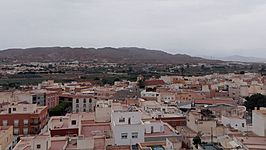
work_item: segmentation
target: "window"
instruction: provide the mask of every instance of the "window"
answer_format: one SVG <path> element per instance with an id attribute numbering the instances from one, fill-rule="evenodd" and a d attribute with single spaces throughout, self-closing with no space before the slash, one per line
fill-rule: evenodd
<path id="1" fill-rule="evenodd" d="M 24 125 L 28 125 L 28 120 L 25 119 L 23 122 L 24 122 Z"/>
<path id="2" fill-rule="evenodd" d="M 160 126 L 160 132 L 163 132 L 164 130 L 164 126 Z"/>
<path id="3" fill-rule="evenodd" d="M 121 139 L 127 139 L 128 134 L 126 133 L 121 133 Z"/>
<path id="4" fill-rule="evenodd" d="M 125 122 L 125 118 L 121 117 L 120 119 L 119 117 L 119 122 L 122 123 L 120 122 Z"/>
<path id="5" fill-rule="evenodd" d="M 17 127 L 18 127 L 19 123 L 19 120 L 14 120 L 14 126 Z"/>
<path id="6" fill-rule="evenodd" d="M 36 149 L 38 149 L 42 148 L 41 147 L 40 143 L 39 145 L 38 143 L 36 147 L 38 148 Z"/>
<path id="7" fill-rule="evenodd" d="M 83 107 L 86 107 L 86 104 L 83 104 Z"/>
<path id="8" fill-rule="evenodd" d="M 18 135 L 19 133 L 19 129 L 18 128 L 14 128 L 13 132 L 14 130 L 14 135 Z"/>
<path id="9" fill-rule="evenodd" d="M 83 112 L 86 112 L 86 109 L 84 107 Z"/>
<path id="10" fill-rule="evenodd" d="M 16 111 L 16 108 L 13 108 L 13 111 Z"/>
<path id="11" fill-rule="evenodd" d="M 92 99 L 90 97 L 89 102 L 90 103 L 92 103 Z"/>
<path id="12" fill-rule="evenodd" d="M 79 104 L 76 104 L 76 107 L 79 107 Z"/>
<path id="13" fill-rule="evenodd" d="M 72 125 L 76 125 L 76 120 L 72 120 Z"/>
<path id="14" fill-rule="evenodd" d="M 76 103 L 79 103 L 79 99 L 76 99 Z"/>
<path id="15" fill-rule="evenodd" d="M 242 123 L 242 127 L 245 127 L 245 125 L 246 124 Z"/>
<path id="16" fill-rule="evenodd" d="M 7 120 L 3 120 L 2 122 L 3 126 L 7 126 L 8 125 L 8 121 Z"/>
<path id="17" fill-rule="evenodd" d="M 138 138 L 138 132 L 133 132 L 132 134 L 132 138 Z"/>
<path id="18" fill-rule="evenodd" d="M 23 128 L 23 131 L 24 135 L 28 135 L 28 128 Z"/>
<path id="19" fill-rule="evenodd" d="M 86 99 L 84 99 L 83 101 L 84 105 L 86 103 Z"/>

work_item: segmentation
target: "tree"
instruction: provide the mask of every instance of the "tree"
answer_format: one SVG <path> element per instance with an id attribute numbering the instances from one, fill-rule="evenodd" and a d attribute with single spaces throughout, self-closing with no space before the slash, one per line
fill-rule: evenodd
<path id="1" fill-rule="evenodd" d="M 71 107 L 72 105 L 72 103 L 70 102 L 62 101 L 64 102 L 60 102 L 59 105 L 58 105 L 55 107 L 49 110 L 49 116 L 61 116 L 66 114 L 67 112 L 66 113 L 67 108 Z"/>
<path id="2" fill-rule="evenodd" d="M 138 80 L 138 83 L 137 84 L 141 90 L 142 89 L 145 88 L 145 81 L 143 80 Z"/>
<path id="3" fill-rule="evenodd" d="M 193 146 L 194 144 L 197 149 L 198 149 L 198 145 L 200 145 L 202 143 L 201 140 L 200 136 L 198 135 L 194 137 L 193 140 Z"/>
<path id="4" fill-rule="evenodd" d="M 185 69 L 182 67 L 181 66 L 180 70 L 182 77 L 184 74 Z"/>
<path id="5" fill-rule="evenodd" d="M 243 74 L 241 75 L 245 74 L 245 71 L 240 71 L 240 74 Z"/>
<path id="6" fill-rule="evenodd" d="M 246 100 L 244 104 L 244 105 L 247 109 L 247 110 L 251 112 L 253 110 L 254 110 L 255 107 L 266 107 L 266 96 L 261 94 L 255 94 L 251 96 L 246 98 Z"/>

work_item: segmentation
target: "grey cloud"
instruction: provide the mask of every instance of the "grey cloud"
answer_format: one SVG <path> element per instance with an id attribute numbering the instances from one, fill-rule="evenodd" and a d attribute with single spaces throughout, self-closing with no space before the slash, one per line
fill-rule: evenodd
<path id="1" fill-rule="evenodd" d="M 266 49 L 266 32 L 264 28 L 266 25 L 266 1 L 262 0 L 22 0 L 0 0 L 0 49 L 16 47 L 51 46 L 96 47 L 112 46 L 116 47 L 133 46 L 164 50 L 173 53 L 186 53 L 194 55 L 234 55 L 240 53 L 243 55 L 261 56 L 266 54 L 265 47 Z"/>

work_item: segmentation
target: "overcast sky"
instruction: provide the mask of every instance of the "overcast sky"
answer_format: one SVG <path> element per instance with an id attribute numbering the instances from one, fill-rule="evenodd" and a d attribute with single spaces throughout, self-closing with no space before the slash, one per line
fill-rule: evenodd
<path id="1" fill-rule="evenodd" d="M 0 0 L 0 49 L 20 47 L 53 46 L 92 47 L 103 47 L 107 46 L 118 47 L 141 47 L 162 50 L 172 53 L 184 53 L 196 56 L 208 55 L 209 56 L 227 56 L 236 54 L 248 56 L 266 57 L 266 0 Z"/>

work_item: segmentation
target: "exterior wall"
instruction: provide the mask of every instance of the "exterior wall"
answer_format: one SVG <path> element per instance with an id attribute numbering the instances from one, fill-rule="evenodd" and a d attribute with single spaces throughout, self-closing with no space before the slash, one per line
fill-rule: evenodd
<path id="1" fill-rule="evenodd" d="M 72 111 L 77 113 L 78 112 L 93 112 L 95 111 L 96 101 L 98 101 L 94 98 L 73 98 L 72 105 L 72 109 L 73 109 Z"/>
<path id="2" fill-rule="evenodd" d="M 179 101 L 186 101 L 198 99 L 205 99 L 206 97 L 206 95 L 202 93 L 190 92 L 183 92 L 179 93 L 176 93 L 176 97 L 175 99 Z"/>
<path id="3" fill-rule="evenodd" d="M 173 93 L 160 93 L 160 95 L 157 100 L 159 102 L 167 102 L 176 101 L 175 96 L 175 94 Z"/>
<path id="4" fill-rule="evenodd" d="M 111 124 L 113 133 L 114 143 L 114 144 L 119 145 L 134 145 L 138 143 L 144 142 L 144 132 L 145 128 L 141 120 L 141 116 L 140 112 L 136 111 L 113 111 L 111 115 Z M 133 136 L 136 135 L 138 136 Z"/>
<path id="5" fill-rule="evenodd" d="M 0 150 L 10 150 L 12 149 L 13 135 L 13 127 L 11 126 L 7 126 L 5 127 L 1 126 L 0 129 Z"/>
<path id="6" fill-rule="evenodd" d="M 224 126 L 229 125 L 231 125 L 229 126 L 240 131 L 247 131 L 246 120 L 244 119 L 238 118 L 226 117 L 222 116 L 222 120 L 221 118 L 222 123 Z"/>
<path id="7" fill-rule="evenodd" d="M 248 86 L 240 86 L 240 95 L 241 97 L 245 97 L 249 96 L 249 93 Z"/>
<path id="8" fill-rule="evenodd" d="M 112 120 L 112 124 L 117 125 L 122 125 L 135 124 L 139 124 L 143 123 L 141 121 L 141 116 L 140 112 L 126 112 L 120 111 L 122 112 L 118 111 L 120 112 L 112 112 L 112 116 L 111 114 L 112 119 L 110 120 Z M 123 122 L 119 122 L 119 118 L 120 119 L 123 118 L 126 120 Z"/>
<path id="9" fill-rule="evenodd" d="M 229 97 L 234 98 L 239 98 L 240 96 L 240 89 L 237 87 L 229 87 Z"/>
<path id="10" fill-rule="evenodd" d="M 160 120 L 164 122 L 169 124 L 170 125 L 174 128 L 176 128 L 178 126 L 186 126 L 186 117 L 173 117 L 169 118 L 156 118 L 156 120 Z"/>
<path id="11" fill-rule="evenodd" d="M 166 142 L 166 150 L 180 150 L 182 147 L 182 142 L 175 143 L 171 142 L 167 137 Z"/>
<path id="12" fill-rule="evenodd" d="M 52 137 L 56 136 L 60 136 L 75 135 L 79 135 L 79 129 L 77 128 L 71 128 L 69 129 L 54 129 L 50 131 L 51 138 Z"/>
<path id="13" fill-rule="evenodd" d="M 155 122 L 149 123 L 151 122 L 146 122 L 144 123 L 145 129 L 145 133 L 160 133 L 164 131 L 164 124 L 160 122 Z"/>
<path id="14" fill-rule="evenodd" d="M 157 100 L 157 98 L 159 95 L 159 93 L 155 92 L 147 92 L 144 90 L 145 91 L 141 91 L 141 97 L 145 99 L 148 99 Z"/>
<path id="15" fill-rule="evenodd" d="M 261 114 L 255 110 L 252 113 L 252 119 L 253 131 L 256 135 L 261 136 L 266 136 L 266 116 Z"/>
<path id="16" fill-rule="evenodd" d="M 111 105 L 108 104 L 108 101 L 107 104 L 98 104 L 98 103 L 96 104 L 95 115 L 95 122 L 110 122 L 111 120 Z"/>
<path id="17" fill-rule="evenodd" d="M 28 113 L 34 113 L 35 109 L 36 111 L 37 105 L 35 104 L 21 104 L 15 105 L 11 104 L 11 106 L 10 104 L 5 112 L 7 114 L 13 114 Z"/>
<path id="18" fill-rule="evenodd" d="M 212 111 L 214 114 L 216 116 L 220 118 L 223 116 L 228 117 L 234 117 L 243 118 L 246 112 L 246 110 L 245 106 L 235 106 L 229 105 L 218 104 L 214 105 L 207 108 Z M 223 106 L 218 106 L 221 105 Z M 218 107 L 215 107 L 216 106 Z"/>
<path id="19" fill-rule="evenodd" d="M 216 94 L 214 95 L 212 96 L 214 97 L 228 97 L 229 96 L 229 92 L 227 91 L 218 91 L 214 93 Z"/>
<path id="20" fill-rule="evenodd" d="M 38 136 L 38 137 L 33 139 L 31 144 L 31 148 L 35 150 L 48 150 L 51 146 L 51 141 L 49 137 L 45 136 L 41 137 L 43 136 Z"/>
<path id="21" fill-rule="evenodd" d="M 33 94 L 32 97 L 32 104 L 37 104 L 39 106 L 45 106 L 46 105 L 45 94 L 43 93 L 39 93 L 37 94 Z"/>
<path id="22" fill-rule="evenodd" d="M 50 109 L 56 107 L 59 103 L 59 94 L 60 93 L 56 92 L 51 93 L 53 92 L 48 92 L 48 94 L 47 92 L 45 96 L 46 102 L 46 107 L 47 105 L 49 110 Z"/>
<path id="23" fill-rule="evenodd" d="M 200 116 L 189 113 L 187 120 L 187 127 L 194 131 L 195 132 L 201 132 L 206 135 L 211 135 L 211 130 L 213 131 L 213 135 L 216 136 L 218 136 L 223 135 L 224 131 L 224 129 L 221 125 L 221 127 L 217 127 L 217 122 L 214 120 L 202 120 L 201 121 Z"/>
<path id="24" fill-rule="evenodd" d="M 113 135 L 114 139 L 114 143 L 117 145 L 135 145 L 135 144 L 144 142 L 144 126 L 141 124 L 137 125 L 120 125 L 112 127 Z M 123 139 L 121 136 L 122 133 L 125 134 L 123 133 L 127 134 L 127 138 Z M 138 136 L 137 138 L 133 138 L 132 135 L 134 132 L 138 134 Z"/>
<path id="25" fill-rule="evenodd" d="M 40 133 L 41 129 L 47 124 L 48 120 L 48 108 L 46 107 L 43 108 L 41 112 L 37 114 L 35 113 L 26 113 L 4 114 L 0 114 L 0 124 L 4 126 L 13 126 L 14 128 L 14 135 L 21 135 L 36 134 Z"/>
<path id="26" fill-rule="evenodd" d="M 15 94 L 16 99 L 22 101 L 27 101 L 27 102 L 32 104 L 32 94 L 25 92 L 21 92 L 23 93 Z"/>

